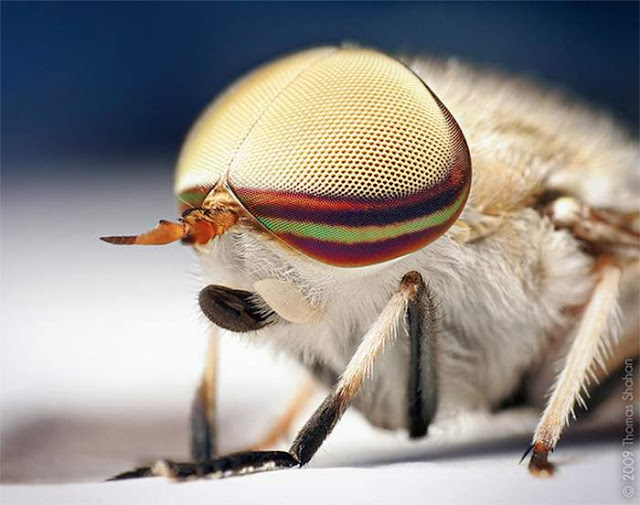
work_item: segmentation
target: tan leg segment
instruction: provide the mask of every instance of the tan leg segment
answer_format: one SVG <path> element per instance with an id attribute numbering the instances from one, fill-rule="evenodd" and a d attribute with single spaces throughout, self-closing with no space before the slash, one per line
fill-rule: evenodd
<path id="1" fill-rule="evenodd" d="M 398 291 L 393 295 L 372 327 L 363 339 L 349 363 L 338 384 L 336 391 L 337 396 L 344 398 L 348 404 L 359 390 L 365 378 L 371 375 L 374 363 L 386 347 L 395 340 L 397 326 L 406 313 L 409 302 L 416 299 L 425 287 L 421 277 L 415 271 L 405 275 Z"/>
<path id="2" fill-rule="evenodd" d="M 215 431 L 217 402 L 216 401 L 218 362 L 218 352 L 219 342 L 218 329 L 214 327 L 210 330 L 207 358 L 201 384 L 203 388 L 206 401 L 206 417 L 213 431 Z"/>
<path id="3" fill-rule="evenodd" d="M 280 417 L 270 430 L 266 433 L 264 437 L 247 449 L 255 451 L 269 449 L 285 438 L 290 431 L 295 421 L 302 413 L 308 404 L 316 389 L 316 383 L 311 377 L 307 377 L 299 387 L 295 395 L 290 402 L 286 410 Z"/>
<path id="4" fill-rule="evenodd" d="M 576 403 L 586 408 L 586 404 L 582 394 L 588 395 L 586 388 L 590 381 L 595 378 L 593 368 L 596 363 L 604 370 L 606 355 L 610 349 L 611 325 L 616 315 L 618 289 L 621 273 L 618 267 L 610 263 L 602 264 L 599 271 L 600 275 L 577 329 L 563 368 L 552 390 L 551 396 L 535 431 L 532 444 L 533 451 L 529 467 L 532 473 L 539 476 L 551 476 L 554 467 L 548 462 L 548 453 L 554 449 L 563 430 L 567 425 Z"/>
<path id="5" fill-rule="evenodd" d="M 572 197 L 561 197 L 547 206 L 546 212 L 557 227 L 569 229 L 575 237 L 595 246 L 603 248 L 625 248 L 636 260 L 640 246 L 640 213 L 626 213 L 609 209 L 596 209 L 587 205 Z"/>

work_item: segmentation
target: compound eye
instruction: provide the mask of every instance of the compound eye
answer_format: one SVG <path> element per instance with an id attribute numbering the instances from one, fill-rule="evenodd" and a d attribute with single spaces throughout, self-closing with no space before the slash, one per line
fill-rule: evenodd
<path id="1" fill-rule="evenodd" d="M 264 110 L 236 152 L 228 172 L 228 186 L 248 212 L 277 237 L 308 256 L 331 265 L 353 267 L 380 263 L 418 250 L 441 236 L 457 219 L 467 199 L 471 178 L 470 156 L 462 132 L 447 109 L 418 76 L 400 62 L 376 51 L 352 48 L 337 48 L 311 57 L 301 68 Z"/>

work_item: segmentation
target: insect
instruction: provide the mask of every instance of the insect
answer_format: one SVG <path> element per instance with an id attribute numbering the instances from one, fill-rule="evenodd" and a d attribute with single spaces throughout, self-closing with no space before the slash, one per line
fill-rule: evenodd
<path id="1" fill-rule="evenodd" d="M 607 117 L 523 81 L 449 62 L 418 59 L 404 62 L 372 49 L 345 46 L 310 49 L 269 63 L 236 82 L 204 111 L 187 137 L 177 164 L 176 189 L 183 216 L 177 222 L 161 221 L 155 230 L 135 236 L 103 237 L 110 243 L 152 245 L 181 241 L 194 247 L 205 283 L 198 299 L 204 315 L 222 331 L 270 342 L 303 363 L 314 377 L 332 390 L 299 433 L 289 451 L 250 450 L 221 457 L 215 451 L 215 343 L 192 412 L 192 463 L 163 462 L 122 474 L 118 478 L 164 475 L 176 479 L 225 476 L 305 465 L 310 460 L 349 406 L 359 409 L 372 424 L 422 437 L 433 421 L 464 411 L 494 409 L 522 390 L 533 405 L 546 401 L 531 391 L 550 391 L 532 440 L 529 468 L 535 475 L 549 475 L 554 471 L 549 459 L 576 404 L 585 407 L 587 386 L 637 353 L 638 252 L 640 232 L 637 142 Z M 550 382 L 541 371 L 560 363 L 561 372 Z"/>

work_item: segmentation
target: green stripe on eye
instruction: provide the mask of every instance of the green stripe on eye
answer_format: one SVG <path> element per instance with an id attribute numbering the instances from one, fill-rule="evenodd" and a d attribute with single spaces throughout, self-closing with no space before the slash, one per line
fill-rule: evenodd
<path id="1" fill-rule="evenodd" d="M 415 219 L 383 226 L 368 226 L 364 227 L 350 226 L 343 226 L 265 217 L 258 218 L 268 229 L 281 233 L 283 232 L 318 240 L 348 243 L 366 243 L 395 238 L 399 236 L 416 232 L 441 225 L 451 218 L 465 201 L 468 192 L 468 188 L 451 205 L 431 214 Z"/>

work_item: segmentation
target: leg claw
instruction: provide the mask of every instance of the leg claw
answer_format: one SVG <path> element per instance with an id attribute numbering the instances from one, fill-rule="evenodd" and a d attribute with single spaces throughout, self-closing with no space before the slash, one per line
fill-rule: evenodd
<path id="1" fill-rule="evenodd" d="M 555 472 L 555 466 L 548 461 L 548 456 L 551 449 L 545 445 L 541 444 L 534 444 L 531 459 L 528 468 L 531 474 L 537 477 L 544 478 L 548 478 L 553 476 Z"/>

